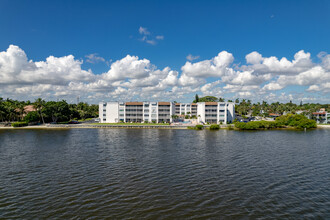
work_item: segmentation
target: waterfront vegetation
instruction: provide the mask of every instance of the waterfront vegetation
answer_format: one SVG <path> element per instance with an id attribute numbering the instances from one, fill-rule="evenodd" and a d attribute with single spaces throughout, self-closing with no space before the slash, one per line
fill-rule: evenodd
<path id="1" fill-rule="evenodd" d="M 220 129 L 220 125 L 216 124 L 212 124 L 209 128 L 211 130 L 219 130 Z"/>
<path id="2" fill-rule="evenodd" d="M 188 129 L 199 130 L 203 130 L 204 128 L 204 126 L 202 125 L 198 125 L 194 126 L 189 126 Z"/>
<path id="3" fill-rule="evenodd" d="M 46 101 L 39 98 L 33 102 L 29 101 L 19 101 L 10 99 L 6 99 L 0 98 L 0 122 L 16 122 L 39 123 L 53 123 L 68 122 L 72 120 L 81 120 L 83 121 L 89 118 L 93 118 L 98 117 L 98 105 L 90 105 L 86 103 L 81 102 L 77 104 L 68 104 L 65 100 L 57 101 Z"/>
<path id="4" fill-rule="evenodd" d="M 13 127 L 21 127 L 28 126 L 28 123 L 26 122 L 15 122 L 11 124 Z"/>
<path id="5" fill-rule="evenodd" d="M 126 126 L 135 125 L 146 126 L 161 125 L 171 125 L 168 123 L 101 123 L 103 124 L 97 123 L 91 123 L 91 125 L 121 125 Z"/>
<path id="6" fill-rule="evenodd" d="M 282 128 L 286 128 L 290 127 L 300 129 L 304 129 L 304 128 L 308 129 L 317 127 L 317 125 L 315 121 L 311 119 L 309 119 L 302 115 L 298 115 L 288 114 L 289 115 L 284 115 L 279 117 L 274 121 L 251 121 L 246 123 L 244 122 L 235 122 L 235 127 L 241 130 L 254 130 L 265 129 Z"/>
<path id="7" fill-rule="evenodd" d="M 269 104 L 265 101 L 261 102 L 253 103 L 249 100 L 242 99 L 228 100 L 211 96 L 206 96 L 200 98 L 196 94 L 194 102 L 207 102 L 226 101 L 235 103 L 235 113 L 243 118 L 254 116 L 268 117 L 271 113 L 281 115 L 274 121 L 253 121 L 245 123 L 241 122 L 235 122 L 235 129 L 248 130 L 265 129 L 291 127 L 300 129 L 303 128 L 313 128 L 317 126 L 314 120 L 307 119 L 307 117 L 314 119 L 312 113 L 317 111 L 321 108 L 325 108 L 326 111 L 330 111 L 330 104 L 321 104 L 307 103 L 303 104 L 302 102 L 298 105 L 291 102 L 287 103 L 280 103 L 278 102 Z M 15 124 L 16 127 L 25 125 L 25 123 L 30 124 L 50 123 L 65 124 L 71 121 L 85 122 L 98 117 L 98 105 L 91 105 L 81 102 L 77 104 L 68 104 L 65 100 L 57 101 L 46 101 L 40 98 L 36 99 L 34 102 L 28 101 L 20 101 L 0 98 L 0 122 L 23 122 L 19 124 Z M 170 125 L 167 123 L 104 123 L 104 125 Z M 210 130 L 218 130 L 217 126 L 211 124 Z M 192 127 L 192 129 L 202 130 L 203 126 L 201 127 Z M 179 116 L 173 115 L 174 119 Z M 184 118 L 189 118 L 188 115 Z"/>

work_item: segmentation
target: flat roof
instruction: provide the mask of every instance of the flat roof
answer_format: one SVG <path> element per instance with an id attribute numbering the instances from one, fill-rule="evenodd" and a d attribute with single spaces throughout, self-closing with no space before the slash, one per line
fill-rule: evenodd
<path id="1" fill-rule="evenodd" d="M 170 105 L 170 102 L 158 102 L 158 105 Z"/>
<path id="2" fill-rule="evenodd" d="M 124 104 L 129 105 L 143 105 L 143 102 L 127 102 Z"/>
<path id="3" fill-rule="evenodd" d="M 218 105 L 218 102 L 205 102 L 205 105 Z"/>

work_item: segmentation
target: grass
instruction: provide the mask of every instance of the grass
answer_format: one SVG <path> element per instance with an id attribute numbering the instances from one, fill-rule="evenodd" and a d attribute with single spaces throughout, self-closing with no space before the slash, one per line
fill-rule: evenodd
<path id="1" fill-rule="evenodd" d="M 136 125 L 144 126 L 157 125 L 169 125 L 169 123 L 91 123 L 91 125 L 125 125 L 123 126 L 127 125 L 125 126 Z"/>
<path id="2" fill-rule="evenodd" d="M 76 121 L 81 122 L 88 121 L 93 119 L 95 118 L 85 118 L 87 119 L 82 119 Z"/>
<path id="3" fill-rule="evenodd" d="M 204 128 L 204 126 L 202 125 L 197 125 L 193 127 L 191 126 L 189 126 L 188 129 L 199 130 L 203 130 Z"/>
<path id="4" fill-rule="evenodd" d="M 14 127 L 23 127 L 28 126 L 28 123 L 26 122 L 15 122 L 11 124 L 13 128 Z"/>

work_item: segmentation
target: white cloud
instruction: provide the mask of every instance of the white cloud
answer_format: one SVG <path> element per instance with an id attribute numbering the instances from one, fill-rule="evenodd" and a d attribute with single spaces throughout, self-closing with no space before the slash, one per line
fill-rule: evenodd
<path id="1" fill-rule="evenodd" d="M 186 57 L 187 60 L 192 61 L 200 58 L 200 56 L 194 56 L 190 54 Z"/>
<path id="2" fill-rule="evenodd" d="M 139 33 L 143 35 L 150 35 L 150 32 L 147 30 L 148 29 L 140 26 L 139 29 Z"/>
<path id="3" fill-rule="evenodd" d="M 195 63 L 187 62 L 185 64 L 181 69 L 183 74 L 184 74 L 190 77 L 220 77 L 224 74 L 227 69 L 226 68 L 232 63 L 234 59 L 232 54 L 225 51 L 222 51 L 215 57 L 210 60 L 206 60 Z"/>
<path id="4" fill-rule="evenodd" d="M 272 90 L 280 90 L 284 88 L 284 86 L 283 86 L 278 83 L 274 82 L 271 82 L 267 84 L 261 89 L 265 90 L 269 90 L 267 91 Z"/>
<path id="5" fill-rule="evenodd" d="M 10 45 L 6 51 L 0 52 L 0 93 L 3 98 L 33 99 L 39 97 L 47 99 L 63 98 L 74 100 L 79 95 L 81 99 L 95 103 L 101 100 L 166 100 L 191 101 L 196 93 L 203 95 L 212 95 L 217 97 L 248 98 L 253 100 L 272 99 L 287 100 L 292 97 L 301 100 L 313 100 L 330 101 L 330 55 L 323 53 L 319 54 L 320 62 L 313 63 L 310 54 L 303 51 L 300 51 L 294 55 L 294 59 L 290 61 L 286 58 L 264 57 L 256 51 L 246 55 L 246 65 L 239 65 L 234 63 L 234 56 L 225 50 L 209 60 L 204 60 L 194 63 L 188 61 L 181 68 L 181 73 L 168 67 L 160 69 L 148 59 L 130 55 L 124 57 L 111 63 L 108 71 L 102 74 L 94 74 L 91 70 L 85 71 L 82 67 L 83 61 L 75 59 L 73 55 L 59 57 L 49 56 L 43 61 L 30 61 L 24 51 L 17 46 Z M 305 92 L 290 95 L 285 88 L 292 85 L 302 87 Z M 96 54 L 86 56 L 92 62 L 105 62 Z M 142 33 L 151 33 L 146 29 L 142 29 Z"/>
<path id="6" fill-rule="evenodd" d="M 91 72 L 83 70 L 81 68 L 82 61 L 77 60 L 76 61 L 72 55 L 56 58 L 58 57 L 50 56 L 44 61 L 34 62 L 30 60 L 29 62 L 26 55 L 23 50 L 16 46 L 10 45 L 6 51 L 0 53 L 0 84 L 32 84 L 36 83 L 43 84 L 49 84 L 62 85 L 66 84 L 71 81 L 88 81 L 93 80 L 94 74 Z"/>
<path id="7" fill-rule="evenodd" d="M 290 61 L 284 57 L 279 60 L 276 56 L 266 57 L 262 57 L 262 55 L 257 52 L 253 52 L 247 55 L 246 58 L 247 63 L 253 65 L 242 66 L 241 69 L 244 70 L 252 70 L 256 73 L 261 74 L 266 74 L 270 73 L 274 75 L 289 74 L 293 75 L 307 70 L 315 65 L 312 62 L 310 58 L 310 53 L 306 53 L 302 50 L 294 54 L 294 60 Z"/>
<path id="8" fill-rule="evenodd" d="M 262 55 L 255 51 L 253 52 L 249 53 L 251 54 L 246 55 L 246 62 L 250 64 L 259 64 L 262 60 L 263 62 L 263 58 Z"/>
<path id="9" fill-rule="evenodd" d="M 142 37 L 140 40 L 147 43 L 151 45 L 156 45 L 160 40 L 164 40 L 164 36 L 162 35 L 157 35 L 154 37 L 152 33 L 151 35 L 151 31 L 150 33 L 147 28 L 143 27 L 140 26 L 139 30 L 139 34 L 143 36 Z"/>
<path id="10" fill-rule="evenodd" d="M 164 40 L 164 36 L 163 35 L 159 35 L 155 37 L 157 40 Z"/>
<path id="11" fill-rule="evenodd" d="M 127 55 L 127 56 L 120 60 L 116 61 L 112 63 L 110 69 L 107 73 L 103 74 L 103 78 L 109 80 L 115 81 L 116 80 L 123 80 L 127 78 L 131 78 L 136 79 L 142 78 L 148 76 L 151 71 L 155 68 L 153 65 L 151 65 L 149 60 L 145 59 L 139 60 L 138 56 L 133 56 Z"/>
<path id="12" fill-rule="evenodd" d="M 86 55 L 85 57 L 87 58 L 86 61 L 86 62 L 94 64 L 95 63 L 101 62 L 105 62 L 105 59 L 102 57 L 98 56 L 98 55 L 97 53 L 93 53 L 93 54 Z"/>

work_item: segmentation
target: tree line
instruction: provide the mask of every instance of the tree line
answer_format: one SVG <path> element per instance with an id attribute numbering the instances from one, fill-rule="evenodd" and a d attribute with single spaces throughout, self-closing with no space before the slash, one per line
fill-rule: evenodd
<path id="1" fill-rule="evenodd" d="M 94 118 L 98 117 L 98 105 L 90 105 L 87 103 L 81 102 L 77 104 L 68 104 L 65 100 L 57 101 L 46 101 L 40 98 L 36 99 L 34 102 L 28 101 L 20 101 L 7 98 L 7 99 L 0 98 L 0 121 L 4 122 L 23 121 L 28 123 L 35 122 L 46 123 L 55 122 L 53 123 L 62 122 L 67 122 L 73 120 L 84 120 L 88 118 Z M 33 111 L 25 109 L 28 107 Z"/>

